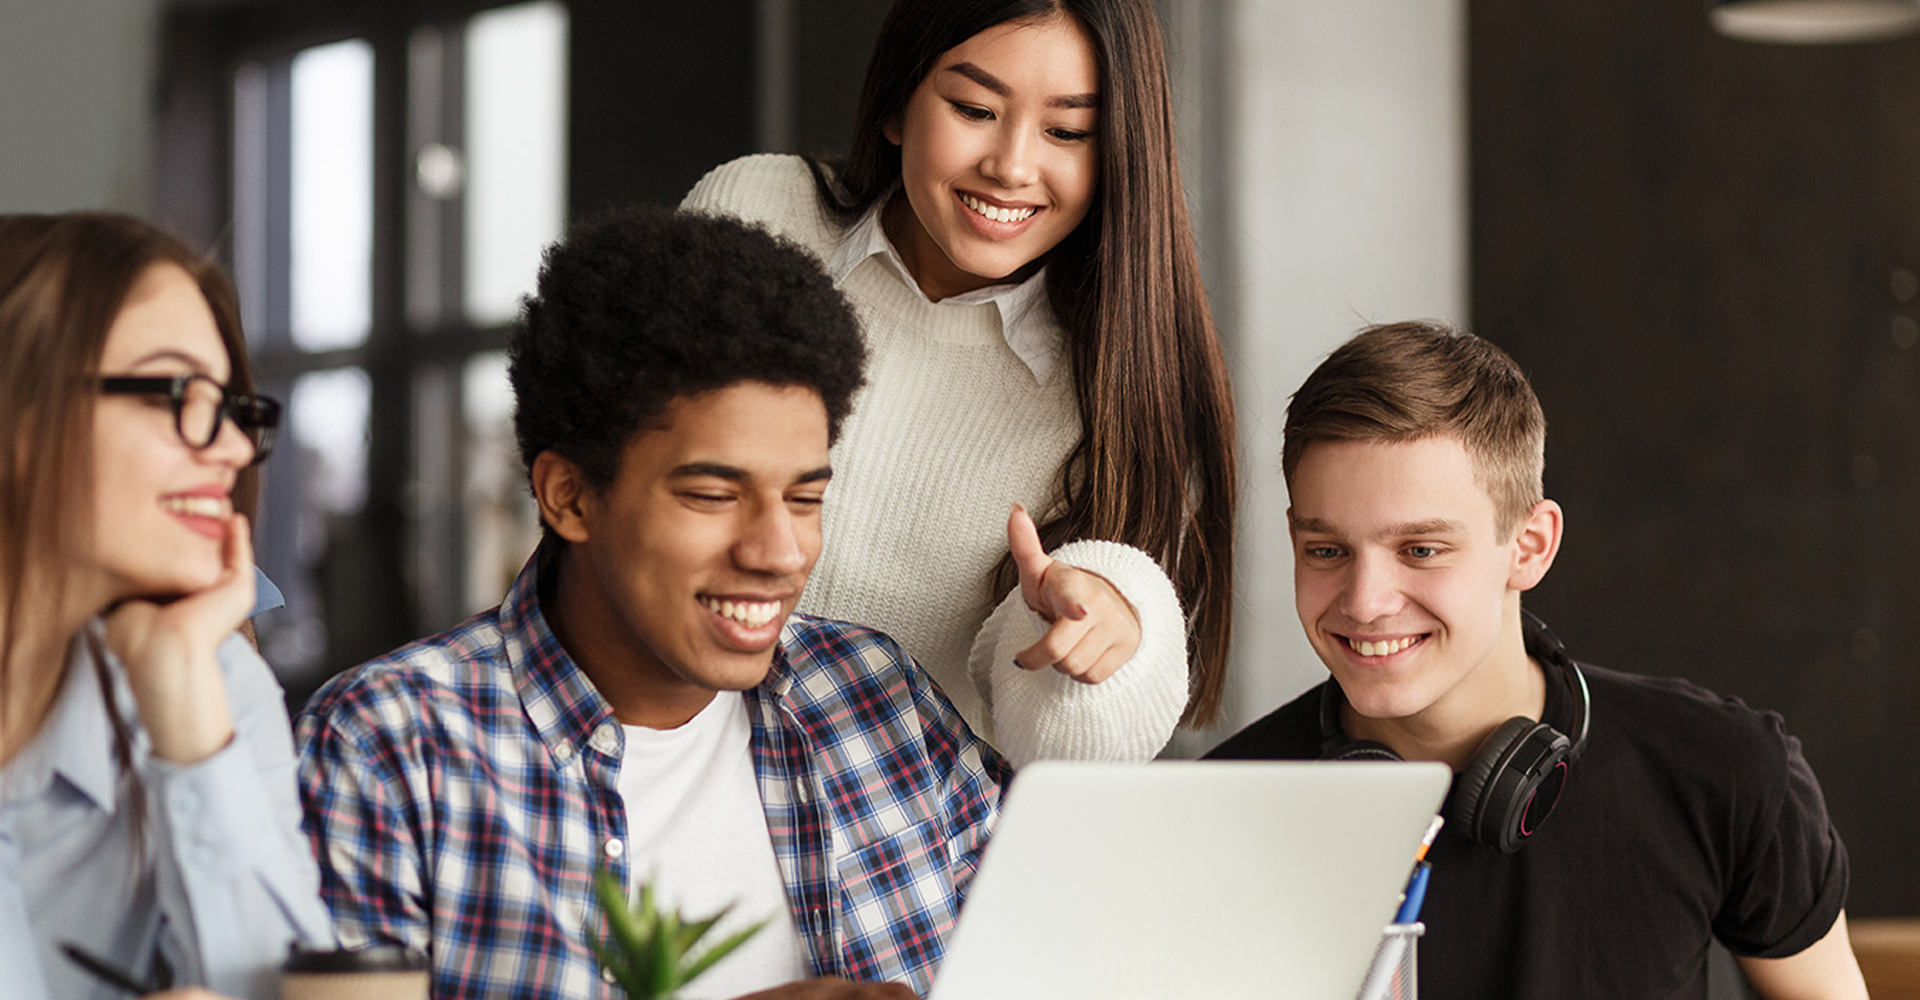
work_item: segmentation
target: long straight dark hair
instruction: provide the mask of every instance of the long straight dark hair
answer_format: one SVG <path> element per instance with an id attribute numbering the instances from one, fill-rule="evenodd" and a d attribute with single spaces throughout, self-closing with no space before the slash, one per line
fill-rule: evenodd
<path id="1" fill-rule="evenodd" d="M 898 119 L 940 55 L 994 25 L 1073 16 L 1093 38 L 1100 69 L 1100 189 L 1084 221 L 1047 258 L 1050 303 L 1066 334 L 1083 435 L 1060 473 L 1064 505 L 1039 526 L 1048 549 L 1078 538 L 1105 538 L 1141 547 L 1169 571 L 1189 618 L 1191 691 L 1185 720 L 1206 725 L 1219 711 L 1230 644 L 1237 479 L 1233 406 L 1228 376 L 1201 282 L 1180 176 L 1164 46 L 1150 0 L 897 0 L 881 28 L 858 106 L 850 154 L 831 176 L 817 163 L 813 173 L 825 202 L 848 223 L 893 191 L 901 176 L 901 151 L 883 136 L 883 125 Z M 1009 556 L 998 565 L 992 587 L 996 600 L 1011 591 L 1018 579 Z"/>
<path id="2" fill-rule="evenodd" d="M 62 215 L 0 215 L 0 442 L 11 446 L 0 462 L 0 725 L 6 725 L 23 671 L 65 670 L 65 663 L 23 663 L 22 650 L 56 648 L 64 655 L 67 636 L 40 635 L 31 643 L 28 632 L 71 618 L 61 578 L 75 559 L 86 557 L 92 545 L 92 434 L 95 393 L 86 380 L 97 373 L 107 336 L 129 294 L 152 266 L 176 265 L 194 279 L 212 311 L 232 364 L 229 389 L 249 393 L 252 385 L 234 290 L 221 269 L 171 236 L 136 218 L 112 213 L 73 213 Z M 258 468 L 244 469 L 234 491 L 235 509 L 251 514 Z M 0 732 L 0 745 L 17 751 L 45 719 L 25 719 L 27 734 Z M 129 763 L 129 736 L 112 706 L 117 757 Z"/>

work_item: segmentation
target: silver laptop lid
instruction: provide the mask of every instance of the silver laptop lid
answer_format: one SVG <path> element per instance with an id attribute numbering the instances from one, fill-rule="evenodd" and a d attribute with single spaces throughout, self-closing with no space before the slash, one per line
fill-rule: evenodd
<path id="1" fill-rule="evenodd" d="M 932 1000 L 1239 1000 L 1352 1000 L 1410 872 L 1416 850 L 1447 789 L 1451 772 L 1442 764 L 1359 762 L 1165 762 L 1142 765 L 1042 762 L 1019 773 L 932 991 Z"/>

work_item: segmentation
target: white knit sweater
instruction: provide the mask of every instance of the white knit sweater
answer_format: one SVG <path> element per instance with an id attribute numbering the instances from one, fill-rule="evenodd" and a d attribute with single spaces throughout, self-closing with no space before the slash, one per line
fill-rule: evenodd
<path id="1" fill-rule="evenodd" d="M 1080 433 L 1070 372 L 1061 363 L 1042 382 L 1006 343 L 994 304 L 933 303 L 879 257 L 870 257 L 848 272 L 839 286 L 856 307 L 870 349 L 866 383 L 831 452 L 835 476 L 824 510 L 825 548 L 799 605 L 804 612 L 873 626 L 895 637 L 932 674 L 969 723 L 1018 766 L 1037 759 L 1146 760 L 1158 753 L 1170 737 L 1188 698 L 1185 623 L 1175 590 L 1160 566 L 1138 549 L 1106 541 L 1073 541 L 1051 554 L 1056 559 L 1099 574 L 1112 582 L 1139 613 L 1143 638 L 1135 657 L 1100 685 L 1083 685 L 1053 670 L 1026 671 L 1013 664 L 1013 654 L 1039 640 L 1038 624 L 1016 590 L 995 609 L 989 609 L 991 571 L 1007 549 L 1006 520 L 1015 501 L 1037 514 L 1057 508 L 1059 471 Z M 842 228 L 822 210 L 809 170 L 796 156 L 758 155 L 734 161 L 709 172 L 686 197 L 681 208 L 735 215 L 800 244 L 825 262 L 838 246 Z"/>

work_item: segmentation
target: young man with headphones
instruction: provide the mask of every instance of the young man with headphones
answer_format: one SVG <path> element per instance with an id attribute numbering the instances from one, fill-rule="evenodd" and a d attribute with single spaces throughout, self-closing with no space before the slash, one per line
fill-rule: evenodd
<path id="1" fill-rule="evenodd" d="M 1435 760 L 1456 771 L 1423 913 L 1420 989 L 1423 1000 L 1511 997 L 1706 998 L 1709 939 L 1723 941 L 1757 991 L 1766 998 L 1865 998 L 1865 987 L 1849 945 L 1843 908 L 1848 876 L 1846 852 L 1826 813 L 1818 783 L 1780 719 L 1687 683 L 1575 664 L 1544 624 L 1521 610 L 1520 596 L 1546 576 L 1562 539 L 1563 511 L 1543 494 L 1545 420 L 1531 387 L 1509 356 L 1477 337 L 1426 322 L 1368 328 L 1337 350 L 1312 373 L 1288 406 L 1282 462 L 1290 493 L 1297 610 L 1310 642 L 1333 677 L 1215 748 L 1215 758 Z"/>

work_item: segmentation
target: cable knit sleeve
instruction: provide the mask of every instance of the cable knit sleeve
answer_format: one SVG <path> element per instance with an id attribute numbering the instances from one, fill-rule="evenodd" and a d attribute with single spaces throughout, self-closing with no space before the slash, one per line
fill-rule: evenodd
<path id="1" fill-rule="evenodd" d="M 1017 588 L 990 614 L 974 640 L 968 669 L 991 710 L 994 743 L 1017 769 L 1041 758 L 1140 762 L 1152 759 L 1168 742 L 1185 708 L 1189 692 L 1184 618 L 1174 586 L 1158 564 L 1141 550 L 1109 541 L 1083 540 L 1066 544 L 1050 555 L 1057 560 L 1097 574 L 1110 581 L 1139 613 L 1142 640 L 1135 656 L 1105 681 L 1088 686 L 1051 669 L 1028 671 L 1014 664 L 1014 654 L 1038 641 L 1044 626 L 1027 608 Z"/>

